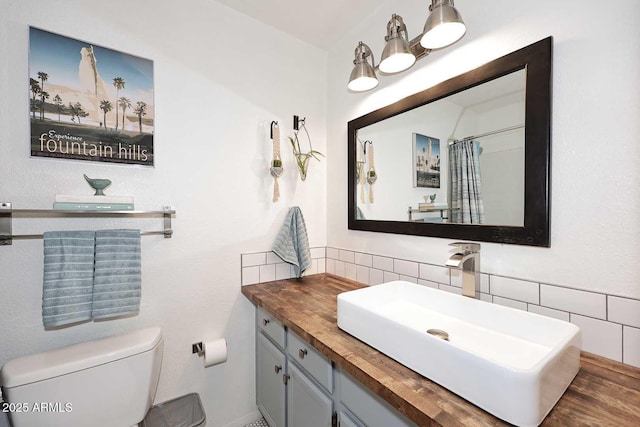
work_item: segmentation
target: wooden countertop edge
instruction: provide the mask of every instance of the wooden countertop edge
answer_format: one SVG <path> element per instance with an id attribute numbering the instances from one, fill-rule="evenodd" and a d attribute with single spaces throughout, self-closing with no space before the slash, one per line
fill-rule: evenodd
<path id="1" fill-rule="evenodd" d="M 252 303 L 263 308 L 288 328 L 312 345 L 340 368 L 362 383 L 408 418 L 420 426 L 467 425 L 460 418 L 468 420 L 471 425 L 500 425 L 504 426 L 508 424 L 428 379 L 420 375 L 336 327 L 329 329 L 325 327 L 314 328 L 297 324 L 290 316 L 273 306 L 251 291 L 251 287 L 271 284 L 283 286 L 302 282 L 295 279 L 288 279 L 254 285 L 243 286 L 242 292 Z M 628 384 L 630 378 L 639 380 L 635 388 L 640 396 L 640 369 L 586 352 L 581 352 L 581 369 L 588 366 L 590 371 L 599 371 L 603 378 L 611 379 L 612 383 Z M 400 385 L 390 377 L 386 384 L 379 371 L 375 372 L 380 364 L 400 372 L 418 388 L 409 393 L 405 384 Z M 365 287 L 362 283 L 326 273 L 307 277 L 318 279 L 326 279 L 355 288 Z M 344 346 L 337 348 L 334 338 L 336 334 L 352 346 L 366 348 L 367 352 L 361 355 Z M 543 422 L 544 425 L 562 425 L 553 420 L 547 421 L 563 400 L 564 396 Z M 572 407 L 577 405 L 573 400 L 565 406 Z M 451 413 L 456 412 L 455 418 Z"/>

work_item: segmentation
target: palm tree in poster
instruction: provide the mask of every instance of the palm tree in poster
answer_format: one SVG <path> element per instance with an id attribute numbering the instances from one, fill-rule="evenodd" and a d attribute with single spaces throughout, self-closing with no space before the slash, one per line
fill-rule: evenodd
<path id="1" fill-rule="evenodd" d="M 125 128 L 125 115 L 126 109 L 131 107 L 131 103 L 129 99 L 125 97 L 121 97 L 118 102 L 118 104 L 122 110 L 122 129 L 124 132 Z"/>
<path id="2" fill-rule="evenodd" d="M 44 120 L 45 98 L 46 99 L 44 95 L 47 94 L 44 89 L 45 89 L 45 83 L 48 79 L 48 74 L 44 72 L 41 71 L 37 73 L 39 80 L 40 78 L 41 86 L 41 120 Z"/>
<path id="3" fill-rule="evenodd" d="M 146 116 L 146 112 L 147 104 L 144 102 L 140 101 L 136 103 L 136 108 L 134 109 L 134 113 L 138 116 L 139 128 L 139 132 L 142 133 L 142 116 Z"/>
<path id="4" fill-rule="evenodd" d="M 105 129 L 107 129 L 106 116 L 107 113 L 111 111 L 113 107 L 110 101 L 106 100 L 102 100 L 100 103 L 100 108 L 103 112 L 103 121 Z M 117 112 L 116 110 L 116 114 L 117 116 Z"/>
<path id="5" fill-rule="evenodd" d="M 115 77 L 113 80 L 113 84 L 116 89 L 116 100 L 120 99 L 119 98 L 119 90 L 124 88 L 126 84 L 126 83 L 122 77 Z M 118 127 L 118 112 L 116 108 L 116 124 L 115 128 L 117 131 Z M 124 126 L 124 116 L 123 118 L 123 128 Z"/>
<path id="6" fill-rule="evenodd" d="M 50 97 L 49 93 L 43 90 L 40 92 L 41 102 L 41 120 L 44 120 L 44 115 L 46 100 Z"/>
<path id="7" fill-rule="evenodd" d="M 31 108 L 33 115 L 33 119 L 35 119 L 36 103 L 36 97 L 41 91 L 40 85 L 38 81 L 32 78 L 30 78 L 30 90 L 32 94 L 31 104 Z"/>
<path id="8" fill-rule="evenodd" d="M 74 121 L 74 117 L 78 117 L 78 124 L 82 125 L 81 124 L 81 117 L 85 117 L 89 114 L 84 111 L 82 106 L 81 103 L 77 102 L 75 104 L 69 103 L 69 107 L 72 117 L 72 121 Z"/>
<path id="9" fill-rule="evenodd" d="M 57 108 L 59 123 L 61 120 L 60 115 L 63 110 L 63 106 L 62 108 L 63 103 L 61 98 L 58 93 L 56 95 L 53 100 Z"/>

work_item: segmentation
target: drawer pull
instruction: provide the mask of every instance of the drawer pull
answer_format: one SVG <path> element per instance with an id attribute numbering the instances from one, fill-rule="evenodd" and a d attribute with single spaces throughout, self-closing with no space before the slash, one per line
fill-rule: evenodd
<path id="1" fill-rule="evenodd" d="M 299 349 L 299 356 L 301 359 L 305 359 L 304 358 L 307 354 L 307 350 L 305 349 Z"/>
<path id="2" fill-rule="evenodd" d="M 275 365 L 274 369 L 276 374 L 280 372 L 282 369 L 283 368 L 279 365 Z"/>
<path id="3" fill-rule="evenodd" d="M 263 326 L 267 326 L 270 322 L 270 320 L 265 318 L 264 320 L 263 318 Z"/>
<path id="4" fill-rule="evenodd" d="M 284 374 L 283 377 L 283 382 L 286 386 L 288 383 L 288 379 L 289 381 L 290 375 L 288 374 Z"/>

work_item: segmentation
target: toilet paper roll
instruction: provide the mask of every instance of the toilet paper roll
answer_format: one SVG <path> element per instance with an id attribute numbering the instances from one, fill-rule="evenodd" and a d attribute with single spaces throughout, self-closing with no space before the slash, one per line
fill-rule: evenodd
<path id="1" fill-rule="evenodd" d="M 208 367 L 225 362 L 227 359 L 227 344 L 225 339 L 221 338 L 216 340 L 204 342 L 203 344 L 204 362 L 204 366 Z"/>

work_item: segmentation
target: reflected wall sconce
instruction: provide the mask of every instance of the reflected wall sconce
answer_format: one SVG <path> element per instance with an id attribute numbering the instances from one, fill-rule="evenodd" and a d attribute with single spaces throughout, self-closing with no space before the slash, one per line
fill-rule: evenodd
<path id="1" fill-rule="evenodd" d="M 393 14 L 387 25 L 386 43 L 379 64 L 376 66 L 373 51 L 361 40 L 355 50 L 354 68 L 349 78 L 348 89 L 357 92 L 365 91 L 375 88 L 378 84 L 375 68 L 385 74 L 394 74 L 408 69 L 418 60 L 428 55 L 432 50 L 444 48 L 454 43 L 463 37 L 466 31 L 466 27 L 461 16 L 454 6 L 454 0 L 432 0 L 429 9 L 430 13 L 426 21 L 423 32 L 417 37 L 410 40 L 403 19 L 399 15 Z"/>

